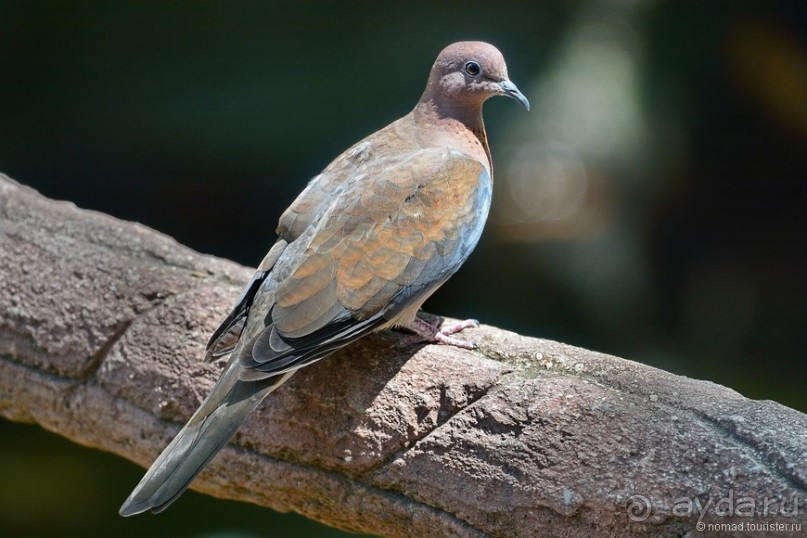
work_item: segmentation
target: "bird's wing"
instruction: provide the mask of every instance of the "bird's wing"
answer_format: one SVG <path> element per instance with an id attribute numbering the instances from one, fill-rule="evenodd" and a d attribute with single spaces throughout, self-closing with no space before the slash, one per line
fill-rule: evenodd
<path id="1" fill-rule="evenodd" d="M 488 211 L 491 189 L 490 175 L 481 163 L 462 153 L 446 149 L 430 148 L 409 152 L 394 161 L 385 160 L 376 171 L 369 167 L 366 177 L 341 190 L 299 236 L 284 249 L 257 292 L 246 330 L 247 339 L 238 353 L 243 366 L 242 379 L 254 380 L 294 370 L 312 362 L 383 325 L 388 325 L 414 304 L 419 305 L 465 261 L 478 240 Z"/>
<path id="2" fill-rule="evenodd" d="M 377 167 L 379 159 L 372 159 L 391 145 L 406 146 L 408 137 L 401 135 L 403 125 L 409 125 L 403 120 L 399 120 L 348 148 L 320 174 L 311 179 L 305 188 L 280 217 L 277 232 L 280 238 L 266 256 L 236 302 L 230 313 L 213 334 L 206 347 L 205 360 L 212 361 L 233 352 L 240 339 L 255 296 L 286 246 L 311 229 L 311 225 L 319 220 L 324 212 L 342 193 L 367 176 L 370 170 Z"/>

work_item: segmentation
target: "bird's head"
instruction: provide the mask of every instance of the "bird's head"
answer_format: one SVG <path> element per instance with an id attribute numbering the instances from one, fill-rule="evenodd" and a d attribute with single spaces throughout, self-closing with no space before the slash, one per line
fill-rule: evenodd
<path id="1" fill-rule="evenodd" d="M 490 97 L 502 95 L 513 99 L 529 110 L 529 101 L 509 79 L 505 61 L 500 51 L 492 45 L 482 42 L 459 42 L 448 46 L 441 51 L 432 68 L 426 90 L 422 100 L 429 100 L 441 108 L 479 108 Z"/>

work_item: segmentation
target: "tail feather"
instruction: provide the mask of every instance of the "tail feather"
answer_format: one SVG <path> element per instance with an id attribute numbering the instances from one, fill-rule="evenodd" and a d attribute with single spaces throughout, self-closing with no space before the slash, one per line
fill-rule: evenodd
<path id="1" fill-rule="evenodd" d="M 124 517 L 150 510 L 156 513 L 165 509 L 182 493 L 201 470 L 228 441 L 239 427 L 266 396 L 289 378 L 292 372 L 257 381 L 242 381 L 238 379 L 238 361 L 231 361 L 222 377 L 199 409 L 153 464 L 118 512 Z"/>

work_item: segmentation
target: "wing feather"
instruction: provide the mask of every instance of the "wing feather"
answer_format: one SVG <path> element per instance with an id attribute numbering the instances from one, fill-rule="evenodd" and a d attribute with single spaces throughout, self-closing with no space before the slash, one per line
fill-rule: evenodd
<path id="1" fill-rule="evenodd" d="M 223 336 L 237 328 L 241 338 L 236 349 L 242 369 L 240 379 L 253 381 L 295 370 L 319 359 L 375 329 L 387 326 L 404 312 L 412 312 L 464 262 L 480 235 L 490 200 L 490 177 L 483 165 L 465 154 L 440 148 L 419 149 L 385 162 L 381 170 L 365 170 L 368 179 L 350 189 L 330 188 L 330 199 L 301 197 L 293 206 L 296 210 L 284 215 L 288 235 L 293 228 L 295 239 L 276 251 L 264 273 L 253 278 L 233 311 L 212 340 L 215 350 L 232 350 L 231 337 L 225 349 Z M 299 228 L 300 215 L 305 215 L 306 229 Z"/>

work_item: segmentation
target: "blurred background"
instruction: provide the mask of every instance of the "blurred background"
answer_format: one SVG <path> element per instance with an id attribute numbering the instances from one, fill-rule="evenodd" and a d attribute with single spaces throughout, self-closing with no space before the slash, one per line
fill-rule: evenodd
<path id="1" fill-rule="evenodd" d="M 273 241 L 277 218 L 306 182 L 353 142 L 409 111 L 422 92 L 431 63 L 442 47 L 456 40 L 479 39 L 497 44 L 507 58 L 511 77 L 534 105 L 530 114 L 505 98 L 488 102 L 485 115 L 496 168 L 494 206 L 485 234 L 467 265 L 426 304 L 427 310 L 578 345 L 732 387 L 748 397 L 771 400 L 807 412 L 805 337 L 807 90 L 804 2 L 636 0 L 493 2 L 169 2 L 123 1 L 99 2 L 0 1 L 0 171 L 50 196 L 148 225 L 197 250 L 255 266 Z M 120 536 L 340 536 L 338 532 L 300 518 L 189 493 L 163 515 L 121 519 L 115 513 L 143 470 L 118 458 L 72 444 L 34 426 L 0 422 L 0 533 L 6 536 L 113 534 Z"/>

